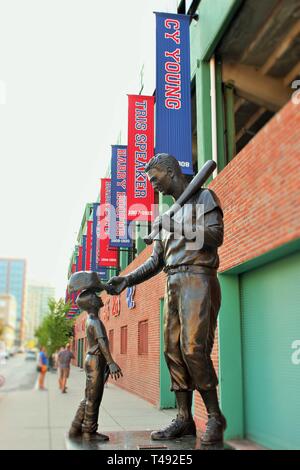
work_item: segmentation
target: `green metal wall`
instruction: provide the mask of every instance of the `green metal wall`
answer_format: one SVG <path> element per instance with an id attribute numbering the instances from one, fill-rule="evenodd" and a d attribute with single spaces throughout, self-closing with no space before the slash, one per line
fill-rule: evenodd
<path id="1" fill-rule="evenodd" d="M 300 365 L 293 364 L 292 359 L 293 350 L 292 345 L 295 340 L 300 339 L 300 252 L 240 275 L 242 348 L 244 397 L 244 420 L 245 436 L 271 449 L 300 449 Z"/>

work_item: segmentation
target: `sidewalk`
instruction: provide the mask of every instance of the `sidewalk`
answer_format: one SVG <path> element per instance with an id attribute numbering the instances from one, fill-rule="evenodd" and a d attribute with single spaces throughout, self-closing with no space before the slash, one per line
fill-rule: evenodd
<path id="1" fill-rule="evenodd" d="M 69 428 L 78 405 L 84 395 L 85 381 L 85 372 L 77 367 L 72 367 L 68 384 L 68 393 L 63 394 L 58 390 L 57 374 L 53 372 L 47 373 L 45 384 L 48 390 L 43 392 L 37 389 L 11 392 L 0 396 L 0 449 L 35 449 L 58 450 L 65 449 L 65 434 Z M 105 388 L 99 415 L 99 431 L 107 433 L 114 431 L 135 430 L 151 431 L 167 424 L 176 416 L 176 410 L 158 410 L 152 405 L 138 397 L 123 390 L 110 383 Z"/>

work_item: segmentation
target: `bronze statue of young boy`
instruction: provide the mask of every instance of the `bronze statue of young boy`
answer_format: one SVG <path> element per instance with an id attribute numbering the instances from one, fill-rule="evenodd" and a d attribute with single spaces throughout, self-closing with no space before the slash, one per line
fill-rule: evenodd
<path id="1" fill-rule="evenodd" d="M 86 289 L 81 292 L 76 299 L 76 303 L 81 310 L 87 312 L 88 316 L 86 322 L 86 335 L 89 349 L 88 349 L 85 361 L 86 382 L 85 397 L 80 403 L 69 431 L 69 438 L 81 437 L 85 440 L 90 440 L 105 441 L 110 440 L 108 436 L 97 432 L 99 409 L 102 398 L 105 383 L 109 375 L 117 380 L 123 374 L 119 366 L 114 362 L 109 349 L 109 343 L 104 325 L 98 315 L 100 309 L 103 305 L 102 299 L 95 292 L 103 290 L 104 286 L 94 272 L 93 289 Z M 72 275 L 70 279 L 69 286 L 69 291 L 80 290 L 89 286 L 85 281 L 91 276 L 83 272 L 79 272 Z M 97 279 L 96 284 L 95 288 L 95 279 Z"/>

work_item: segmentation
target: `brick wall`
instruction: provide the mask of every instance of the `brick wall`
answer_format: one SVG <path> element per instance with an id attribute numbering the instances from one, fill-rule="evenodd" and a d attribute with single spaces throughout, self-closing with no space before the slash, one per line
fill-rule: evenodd
<path id="1" fill-rule="evenodd" d="M 250 142 L 214 180 L 210 186 L 219 195 L 224 211 L 225 233 L 224 243 L 220 251 L 220 271 L 224 271 L 269 251 L 300 236 L 300 107 L 289 102 Z M 105 323 L 107 330 L 114 329 L 114 349 L 113 356 L 124 371 L 124 376 L 117 384 L 123 388 L 138 395 L 157 406 L 159 402 L 159 305 L 164 293 L 165 275 L 162 273 L 137 287 L 135 296 L 136 308 L 130 311 L 127 307 L 125 291 L 121 295 L 121 313 L 119 317 L 110 317 Z M 149 341 L 148 356 L 138 356 L 138 345 L 137 340 L 138 322 L 145 319 L 149 320 Z M 203 429 L 206 419 L 204 408 L 197 394 L 195 401 L 195 417 L 198 427 Z M 147 247 L 121 274 L 129 273 L 147 259 L 151 252 L 151 247 Z M 120 327 L 128 324 L 128 346 L 127 355 L 120 355 Z M 217 334 L 212 356 L 217 371 L 218 369 L 218 339 Z M 104 302 L 108 296 L 103 295 Z"/>
<path id="2" fill-rule="evenodd" d="M 220 271 L 224 271 L 265 253 L 300 236 L 300 106 L 294 104 L 290 101 L 249 143 L 218 176 L 209 187 L 215 190 L 221 200 L 224 211 L 225 235 L 224 243 L 220 251 Z"/>

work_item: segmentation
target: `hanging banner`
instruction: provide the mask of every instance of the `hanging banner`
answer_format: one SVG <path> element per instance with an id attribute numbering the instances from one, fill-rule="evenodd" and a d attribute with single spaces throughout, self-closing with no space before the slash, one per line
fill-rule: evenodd
<path id="1" fill-rule="evenodd" d="M 131 286 L 133 287 L 128 287 L 126 291 L 126 299 L 127 305 L 129 309 L 134 309 L 135 307 L 135 303 L 134 299 L 136 288 L 136 286 Z"/>
<path id="2" fill-rule="evenodd" d="M 81 271 L 82 271 L 82 259 L 83 249 L 82 245 L 80 245 L 78 251 L 78 269 L 76 270 Z"/>
<path id="3" fill-rule="evenodd" d="M 120 314 L 120 296 L 113 296 L 111 300 L 111 312 L 112 316 L 119 316 Z"/>
<path id="4" fill-rule="evenodd" d="M 145 166 L 150 159 L 154 154 L 154 96 L 128 95 L 128 183 L 127 212 L 128 220 L 151 221 L 153 218 L 154 191 L 147 177 L 145 170 Z"/>
<path id="5" fill-rule="evenodd" d="M 91 269 L 92 271 L 96 271 L 97 266 L 98 254 L 98 249 L 99 247 L 97 230 L 98 224 L 98 213 L 99 203 L 94 203 L 93 206 L 93 214 L 92 235 L 92 244 L 91 265 Z"/>
<path id="6" fill-rule="evenodd" d="M 87 237 L 88 236 L 84 235 L 82 237 L 82 270 L 85 271 L 86 269 L 86 241 Z"/>
<path id="7" fill-rule="evenodd" d="M 92 236 L 93 222 L 94 221 L 91 220 L 87 221 L 87 226 L 86 245 L 86 269 L 87 271 L 91 270 L 91 265 L 92 245 Z"/>
<path id="8" fill-rule="evenodd" d="M 98 265 L 97 272 L 99 275 L 102 281 L 103 280 L 108 280 L 108 268 L 104 267 L 99 267 Z"/>
<path id="9" fill-rule="evenodd" d="M 115 247 L 128 248 L 132 246 L 132 241 L 128 233 L 127 210 L 127 146 L 123 145 L 112 145 L 111 170 L 111 205 L 114 210 L 111 211 L 110 224 L 110 238 L 109 243 L 110 247 Z"/>
<path id="10" fill-rule="evenodd" d="M 97 263 L 99 267 L 118 267 L 118 252 L 116 248 L 110 248 L 109 243 L 109 236 L 110 230 L 109 226 L 110 222 L 110 212 L 111 190 L 111 182 L 110 178 L 102 178 L 101 181 L 99 216 L 98 220 L 99 226 L 99 237 L 98 245 L 99 245 L 98 262 Z"/>
<path id="11" fill-rule="evenodd" d="M 184 174 L 193 174 L 192 157 L 191 99 L 190 76 L 190 42 L 189 29 L 190 15 L 156 13 L 156 141 L 155 153 L 168 153 L 176 157 Z"/>

